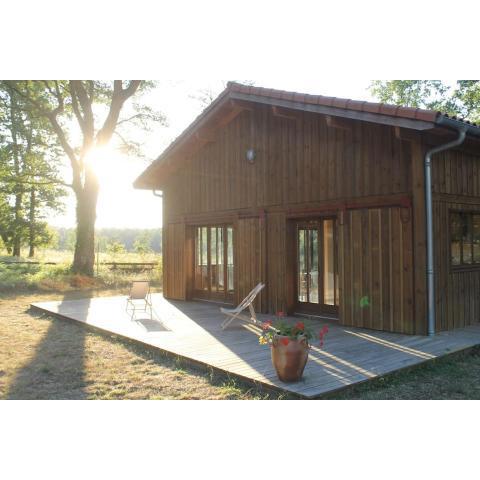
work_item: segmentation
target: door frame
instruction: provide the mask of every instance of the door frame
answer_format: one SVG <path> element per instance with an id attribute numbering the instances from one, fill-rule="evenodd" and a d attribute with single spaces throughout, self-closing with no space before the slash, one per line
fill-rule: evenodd
<path id="1" fill-rule="evenodd" d="M 334 214 L 323 215 L 298 219 L 292 219 L 292 226 L 291 233 L 294 237 L 292 243 L 294 249 L 293 262 L 294 286 L 293 290 L 294 296 L 294 313 L 302 315 L 317 316 L 324 316 L 339 319 L 339 305 L 340 299 L 337 297 L 339 277 L 339 261 L 338 256 L 339 252 L 338 243 L 338 215 Z M 337 301 L 338 305 L 328 305 L 324 304 L 324 270 L 320 273 L 320 267 L 318 276 L 319 304 L 303 302 L 299 302 L 299 230 L 303 228 L 306 229 L 316 227 L 321 233 L 318 237 L 318 245 L 319 267 L 323 265 L 323 259 L 320 263 L 320 254 L 323 258 L 324 246 L 323 222 L 326 220 L 333 220 L 334 224 L 333 234 L 335 275 L 334 273 L 334 297 Z"/>
<path id="2" fill-rule="evenodd" d="M 235 231 L 235 227 L 234 223 L 226 222 L 213 222 L 198 223 L 190 226 L 192 233 L 192 251 L 191 269 L 192 275 L 191 296 L 192 300 L 198 300 L 229 305 L 233 305 L 235 293 L 236 281 Z M 225 233 L 223 250 L 224 266 L 224 285 L 225 289 L 223 293 L 213 292 L 211 288 L 211 228 L 223 228 Z M 207 228 L 207 278 L 209 279 L 208 290 L 196 290 L 197 244 L 197 228 Z M 228 287 L 228 228 L 232 229 L 233 276 L 233 291 L 229 294 Z"/>

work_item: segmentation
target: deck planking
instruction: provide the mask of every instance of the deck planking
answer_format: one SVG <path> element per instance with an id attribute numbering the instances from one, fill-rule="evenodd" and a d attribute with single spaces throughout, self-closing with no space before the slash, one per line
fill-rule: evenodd
<path id="1" fill-rule="evenodd" d="M 328 323 L 330 331 L 323 349 L 313 345 L 303 378 L 299 383 L 288 384 L 279 381 L 270 360 L 270 351 L 268 347 L 259 345 L 257 339 L 261 331 L 257 327 L 237 323 L 225 331 L 220 328 L 223 317 L 216 305 L 209 303 L 165 300 L 160 293 L 152 296 L 155 319 L 151 320 L 139 312 L 133 321 L 125 311 L 126 297 L 103 297 L 88 299 L 33 303 L 32 308 L 43 312 L 79 322 L 106 332 L 115 334 L 234 376 L 251 383 L 259 383 L 268 388 L 286 392 L 308 399 L 317 398 L 323 395 L 455 352 L 470 348 L 480 344 L 480 325 L 474 325 L 461 329 L 441 333 L 431 337 L 396 334 L 341 326 L 332 321 L 311 321 L 312 328 L 319 330 L 323 324 Z M 268 315 L 259 315 L 263 319 L 267 319 Z"/>

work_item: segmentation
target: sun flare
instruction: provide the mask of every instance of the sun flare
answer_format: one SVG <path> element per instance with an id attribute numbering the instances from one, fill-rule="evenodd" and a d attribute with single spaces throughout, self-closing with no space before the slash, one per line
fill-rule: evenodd
<path id="1" fill-rule="evenodd" d="M 124 159 L 124 155 L 120 151 L 110 144 L 104 145 L 106 146 L 95 147 L 91 149 L 85 158 L 85 162 L 95 173 L 101 185 L 103 185 L 112 179 L 112 174 L 114 177 Z"/>

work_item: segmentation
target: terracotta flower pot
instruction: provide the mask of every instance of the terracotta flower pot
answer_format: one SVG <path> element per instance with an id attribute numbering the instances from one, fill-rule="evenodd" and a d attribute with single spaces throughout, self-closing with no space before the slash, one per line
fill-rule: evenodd
<path id="1" fill-rule="evenodd" d="M 307 339 L 303 337 L 299 339 L 293 340 L 285 336 L 276 335 L 273 340 L 271 347 L 272 362 L 276 370 L 279 379 L 284 382 L 298 382 L 302 377 L 308 358 L 309 345 Z"/>

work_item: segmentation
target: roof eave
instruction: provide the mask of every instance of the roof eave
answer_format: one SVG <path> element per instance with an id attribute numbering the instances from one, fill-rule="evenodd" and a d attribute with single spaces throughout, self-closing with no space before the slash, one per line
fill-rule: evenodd
<path id="1" fill-rule="evenodd" d="M 431 112 L 431 121 L 420 118 L 411 118 L 386 114 L 379 112 L 372 112 L 297 101 L 292 97 L 287 99 L 237 91 L 228 87 L 173 141 L 167 148 L 135 181 L 133 185 L 138 189 L 155 189 L 161 187 L 160 180 L 157 176 L 159 171 L 169 160 L 176 151 L 195 131 L 212 118 L 227 101 L 234 100 L 279 107 L 344 118 L 420 131 L 432 130 L 436 127 L 440 127 L 458 130 L 462 128 L 472 135 L 480 138 L 480 128 L 466 122 L 451 118 L 440 113 Z"/>
<path id="2" fill-rule="evenodd" d="M 435 123 L 439 126 L 442 127 L 459 131 L 463 130 L 469 135 L 471 135 L 480 138 L 480 127 L 479 127 L 468 122 L 456 119 L 443 114 L 439 114 Z"/>

